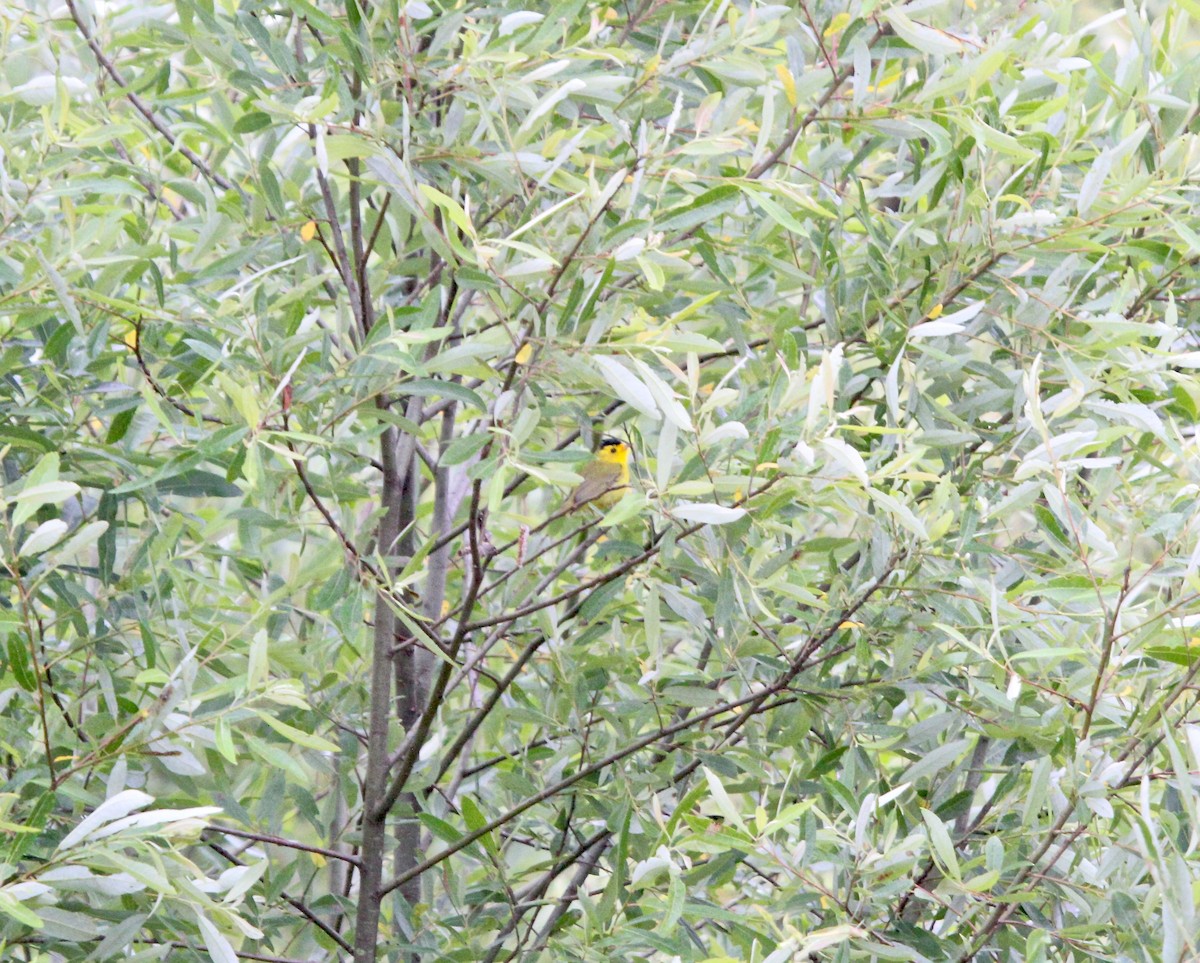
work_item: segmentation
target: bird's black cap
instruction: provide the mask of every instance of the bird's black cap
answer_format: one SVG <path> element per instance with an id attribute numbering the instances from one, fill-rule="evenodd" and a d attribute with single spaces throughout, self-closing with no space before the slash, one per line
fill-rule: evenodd
<path id="1" fill-rule="evenodd" d="M 611 445 L 619 445 L 623 443 L 620 440 L 610 436 L 601 438 L 600 447 L 602 448 Z"/>

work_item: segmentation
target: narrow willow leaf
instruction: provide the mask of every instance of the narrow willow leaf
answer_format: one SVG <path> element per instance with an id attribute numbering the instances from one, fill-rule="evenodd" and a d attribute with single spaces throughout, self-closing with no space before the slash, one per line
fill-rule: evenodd
<path id="1" fill-rule="evenodd" d="M 79 486 L 72 482 L 64 481 L 50 481 L 24 488 L 11 499 L 17 504 L 11 520 L 14 526 L 23 524 L 44 505 L 52 504 L 57 505 L 79 493 Z"/>
<path id="2" fill-rule="evenodd" d="M 596 366 L 619 398 L 629 404 L 641 413 L 658 418 L 660 414 L 653 395 L 647 387 L 623 364 L 612 356 L 598 355 L 592 358 Z"/>
<path id="3" fill-rule="evenodd" d="M 43 929 L 44 921 L 39 915 L 32 910 L 24 906 L 19 900 L 15 898 L 4 888 L 0 888 L 0 912 L 21 924 L 35 930 Z"/>
<path id="4" fill-rule="evenodd" d="M 961 872 L 954 846 L 949 833 L 945 825 L 931 809 L 921 808 L 921 815 L 926 827 L 932 848 L 937 857 L 939 863 L 949 876 L 957 880 L 961 878 Z"/>
<path id="5" fill-rule="evenodd" d="M 238 963 L 238 956 L 229 940 L 222 934 L 206 915 L 197 912 L 196 920 L 206 949 L 213 963 Z"/>
<path id="6" fill-rule="evenodd" d="M 67 523 L 59 519 L 51 519 L 38 526 L 21 545 L 17 553 L 18 557 L 32 557 L 45 551 L 57 543 L 68 530 Z"/>
<path id="7" fill-rule="evenodd" d="M 739 813 L 725 789 L 719 777 L 707 767 L 702 767 L 710 795 L 719 812 L 735 826 L 740 830 L 747 832 L 746 827 Z"/>
<path id="8" fill-rule="evenodd" d="M 684 503 L 672 507 L 671 511 L 673 515 L 683 521 L 696 523 L 718 525 L 727 524 L 737 521 L 747 514 L 745 509 L 737 507 L 733 508 L 714 504 L 692 503 Z"/>
<path id="9" fill-rule="evenodd" d="M 255 712 L 261 720 L 286 739 L 302 747 L 324 752 L 338 752 L 339 748 L 336 744 L 314 734 L 305 732 L 282 722 L 268 712 Z"/>
<path id="10" fill-rule="evenodd" d="M 112 821 L 120 819 L 133 810 L 145 807 L 154 801 L 154 797 L 135 789 L 127 789 L 106 800 L 75 826 L 59 843 L 57 848 L 60 852 L 68 849 L 86 839 L 102 826 Z"/>

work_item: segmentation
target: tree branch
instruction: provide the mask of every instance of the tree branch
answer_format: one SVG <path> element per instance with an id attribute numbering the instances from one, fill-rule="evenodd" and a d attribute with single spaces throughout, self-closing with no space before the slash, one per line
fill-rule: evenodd
<path id="1" fill-rule="evenodd" d="M 209 180 L 225 190 L 236 190 L 244 199 L 247 195 L 243 190 L 215 171 L 197 154 L 179 141 L 167 125 L 149 105 L 130 89 L 126 81 L 106 54 L 78 11 L 74 0 L 67 0 L 67 6 L 78 30 L 89 46 L 98 63 L 122 90 L 126 98 L 143 117 L 183 156 Z"/>

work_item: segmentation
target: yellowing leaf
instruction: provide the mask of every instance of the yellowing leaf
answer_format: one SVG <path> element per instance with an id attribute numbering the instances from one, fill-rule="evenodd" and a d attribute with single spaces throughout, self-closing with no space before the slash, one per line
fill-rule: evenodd
<path id="1" fill-rule="evenodd" d="M 316 236 L 317 226 L 315 221 L 309 220 L 300 228 L 300 237 L 303 242 L 309 242 Z"/>
<path id="2" fill-rule="evenodd" d="M 519 349 L 514 359 L 516 364 L 520 365 L 524 365 L 528 363 L 533 353 L 532 345 L 527 342 Z"/>
<path id="3" fill-rule="evenodd" d="M 122 340 L 130 349 L 136 350 L 138 343 L 138 333 L 137 328 L 132 327 L 124 336 Z"/>
<path id="4" fill-rule="evenodd" d="M 842 31 L 852 21 L 852 16 L 847 12 L 843 11 L 836 15 L 832 20 L 827 28 L 824 32 L 824 37 L 828 38 Z"/>
<path id="5" fill-rule="evenodd" d="M 475 237 L 475 230 L 464 208 L 452 198 L 429 185 L 419 184 L 418 189 L 429 201 L 445 212 L 449 219 L 468 236 Z"/>
<path id="6" fill-rule="evenodd" d="M 927 313 L 926 318 L 930 320 L 934 320 L 941 316 L 944 310 L 944 304 L 937 304 Z"/>
<path id="7" fill-rule="evenodd" d="M 790 106 L 796 108 L 798 101 L 795 80 L 790 70 L 786 64 L 781 63 L 776 65 L 775 71 L 782 84 L 785 94 Z"/>
<path id="8" fill-rule="evenodd" d="M 880 79 L 878 83 L 868 88 L 871 92 L 882 91 L 896 83 L 901 78 L 903 74 L 902 70 L 897 69 L 889 72 Z"/>

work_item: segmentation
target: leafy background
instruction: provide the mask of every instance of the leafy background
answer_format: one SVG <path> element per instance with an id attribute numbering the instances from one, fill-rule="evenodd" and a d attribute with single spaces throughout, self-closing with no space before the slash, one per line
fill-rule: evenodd
<path id="1" fill-rule="evenodd" d="M 4 529 L 0 942 L 12 959 L 420 960 L 1187 959 L 1196 957 L 1200 727 L 1195 722 L 1197 311 L 1196 4 L 826 3 L 256 3 L 85 4 L 5 6 L 0 64 L 0 296 Z M 636 453 L 634 491 L 601 519 L 555 512 L 601 433 L 628 439 Z"/>

